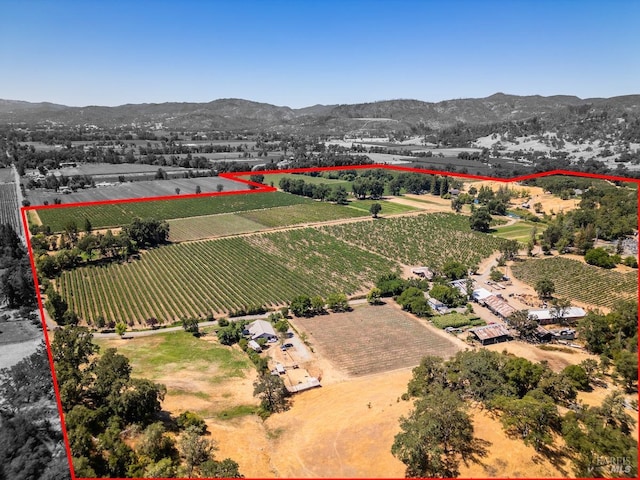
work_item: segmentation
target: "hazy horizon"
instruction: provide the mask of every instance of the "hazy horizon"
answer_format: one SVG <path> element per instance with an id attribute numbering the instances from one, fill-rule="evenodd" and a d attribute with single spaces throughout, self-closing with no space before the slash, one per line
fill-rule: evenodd
<path id="1" fill-rule="evenodd" d="M 484 98 L 498 92 L 516 95 L 569 95 L 581 98 L 606 98 L 637 93 L 640 82 L 640 62 L 636 62 L 640 31 L 635 24 L 640 15 L 640 2 L 627 0 L 609 2 L 560 0 L 476 1 L 361 0 L 301 2 L 291 0 L 241 1 L 166 0 L 130 2 L 114 0 L 108 2 L 63 0 L 55 2 L 10 0 L 3 2 L 3 27 L 0 31 L 0 64 L 6 67 L 0 79 L 0 98 L 75 106 L 116 106 L 145 103 L 206 103 L 215 99 L 236 98 L 294 108 L 322 105 L 366 103 L 392 99 L 412 99 L 431 102 L 464 98 Z"/>
<path id="2" fill-rule="evenodd" d="M 296 110 L 320 106 L 347 105 L 352 104 L 324 104 L 316 103 L 299 107 L 294 107 L 285 104 L 277 105 L 258 101 L 248 98 L 236 98 L 227 97 L 225 98 L 217 98 L 200 102 L 172 100 L 152 102 L 130 103 L 111 105 L 104 105 L 95 103 L 83 105 L 70 105 L 51 102 L 47 100 L 35 101 L 31 101 L 19 99 L 0 98 L 0 101 L 19 102 L 23 102 L 35 104 L 45 103 L 62 106 L 76 108 L 102 107 L 111 108 L 115 108 L 130 105 L 151 105 L 174 104 L 205 104 L 223 100 L 238 100 L 272 105 L 276 107 L 289 108 Z M 415 98 L 394 98 L 371 100 L 360 102 L 356 104 L 366 104 L 390 101 L 421 101 L 427 103 L 437 103 L 447 101 L 478 99 L 482 99 L 490 97 L 494 95 L 503 94 L 508 96 L 531 97 L 575 97 L 581 100 L 601 99 L 630 96 L 640 95 L 640 89 L 637 93 L 630 93 L 618 95 L 611 97 L 598 96 L 592 97 L 580 97 L 570 94 L 540 95 L 534 93 L 521 95 L 517 95 L 506 92 L 495 92 L 484 97 L 465 97 L 447 98 L 431 101 L 423 100 Z"/>

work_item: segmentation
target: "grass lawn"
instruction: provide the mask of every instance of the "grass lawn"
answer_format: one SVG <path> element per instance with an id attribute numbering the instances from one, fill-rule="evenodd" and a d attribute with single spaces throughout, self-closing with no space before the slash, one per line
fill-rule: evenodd
<path id="1" fill-rule="evenodd" d="M 214 370 L 213 374 L 205 376 L 209 382 L 215 384 L 229 377 L 244 378 L 246 369 L 254 368 L 247 356 L 240 352 L 211 341 L 213 335 L 197 338 L 185 331 L 162 333 L 145 337 L 139 337 L 126 340 L 108 340 L 94 339 L 95 343 L 100 346 L 101 350 L 112 347 L 117 348 L 118 352 L 125 356 L 129 359 L 135 374 L 152 380 L 156 380 L 171 372 L 200 372 L 205 373 Z"/>
<path id="2" fill-rule="evenodd" d="M 532 230 L 535 228 L 538 234 L 542 233 L 545 229 L 545 225 L 538 223 L 527 221 L 522 221 L 522 220 L 512 225 L 495 227 L 494 235 L 509 240 L 516 240 L 525 243 L 530 239 Z"/>

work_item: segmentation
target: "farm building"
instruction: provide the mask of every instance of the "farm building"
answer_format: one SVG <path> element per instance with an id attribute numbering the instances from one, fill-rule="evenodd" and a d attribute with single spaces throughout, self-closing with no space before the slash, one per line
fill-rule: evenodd
<path id="1" fill-rule="evenodd" d="M 472 294 L 472 299 L 477 302 L 479 302 L 492 295 L 493 294 L 484 288 L 478 288 L 480 289 L 475 289 Z"/>
<path id="2" fill-rule="evenodd" d="M 458 279 L 460 280 L 455 280 L 450 282 L 450 285 L 455 288 L 466 298 L 467 296 L 467 285 L 468 279 Z M 473 283 L 473 280 L 470 281 Z"/>
<path id="3" fill-rule="evenodd" d="M 291 393 L 295 393 L 321 386 L 320 381 L 315 377 L 310 377 L 306 382 L 297 384 L 298 385 L 286 386 L 287 390 Z"/>
<path id="4" fill-rule="evenodd" d="M 425 296 L 430 307 L 435 311 L 439 313 L 447 313 L 449 309 L 448 308 L 444 303 L 436 299 L 429 297 L 425 294 Z"/>
<path id="5" fill-rule="evenodd" d="M 529 315 L 536 317 L 539 323 L 543 325 L 557 322 L 560 318 L 565 321 L 568 322 L 576 321 L 586 316 L 586 312 L 580 307 L 570 307 L 564 311 L 562 317 L 554 317 L 552 309 L 529 310 Z"/>
<path id="6" fill-rule="evenodd" d="M 481 343 L 483 345 L 488 345 L 502 342 L 510 340 L 512 338 L 508 330 L 502 324 L 492 324 L 473 328 L 469 330 Z"/>
<path id="7" fill-rule="evenodd" d="M 420 277 L 430 280 L 433 278 L 434 274 L 428 267 L 418 267 L 412 269 L 412 273 Z"/>
<path id="8" fill-rule="evenodd" d="M 477 302 L 486 307 L 493 313 L 503 319 L 507 318 L 512 314 L 516 312 L 516 309 L 507 303 L 502 297 L 492 294 L 485 296 L 483 295 L 481 299 L 480 296 L 476 297 L 476 291 L 474 291 L 473 299 L 478 298 Z"/>
<path id="9" fill-rule="evenodd" d="M 257 340 L 264 337 L 267 341 L 277 341 L 277 335 L 270 322 L 263 320 L 257 320 L 246 326 L 252 341 L 253 340 Z"/>
<path id="10" fill-rule="evenodd" d="M 248 343 L 248 346 L 258 353 L 262 352 L 262 349 L 260 345 L 254 340 L 250 340 Z"/>
<path id="11" fill-rule="evenodd" d="M 548 330 L 541 326 L 538 326 L 536 330 L 535 336 L 539 342 L 544 343 L 551 341 L 553 337 L 553 334 Z"/>

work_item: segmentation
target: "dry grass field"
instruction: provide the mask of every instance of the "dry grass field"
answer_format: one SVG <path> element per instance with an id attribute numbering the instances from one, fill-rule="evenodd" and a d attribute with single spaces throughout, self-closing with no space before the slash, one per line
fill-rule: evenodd
<path id="1" fill-rule="evenodd" d="M 436 355 L 448 359 L 463 347 L 444 333 L 424 324 L 394 305 L 358 306 L 351 312 L 306 318 L 295 319 L 293 323 L 308 335 L 309 342 L 317 353 L 327 358 L 335 367 L 351 376 L 361 376 L 404 368 L 417 366 L 424 355 Z"/>
<path id="2" fill-rule="evenodd" d="M 43 339 L 42 331 L 33 325 L 31 321 L 14 319 L 5 311 L 0 310 L 0 317 L 6 316 L 5 320 L 0 320 L 0 369 L 10 367 L 34 352 Z"/>

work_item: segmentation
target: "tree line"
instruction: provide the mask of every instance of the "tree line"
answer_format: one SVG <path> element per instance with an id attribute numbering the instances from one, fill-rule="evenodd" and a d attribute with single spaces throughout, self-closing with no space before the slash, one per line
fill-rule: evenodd
<path id="1" fill-rule="evenodd" d="M 145 378 L 132 377 L 132 368 L 127 358 L 111 347 L 98 354 L 98 347 L 92 343 L 92 336 L 85 327 L 67 327 L 57 331 L 51 347 L 53 356 L 75 473 L 80 477 L 162 477 L 171 478 L 179 476 L 218 478 L 241 478 L 237 463 L 230 459 L 218 460 L 214 457 L 215 441 L 206 437 L 206 425 L 197 415 L 187 412 L 178 417 L 162 421 L 159 415 L 166 388 Z M 132 448 L 128 435 L 134 435 L 138 440 Z"/>

